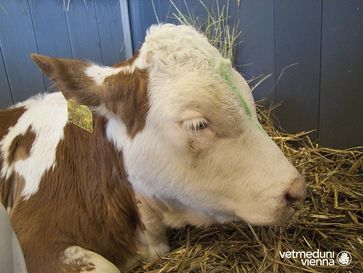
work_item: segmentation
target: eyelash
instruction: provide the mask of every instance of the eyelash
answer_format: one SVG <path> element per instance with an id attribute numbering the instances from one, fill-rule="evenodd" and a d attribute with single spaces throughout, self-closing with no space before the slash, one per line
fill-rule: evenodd
<path id="1" fill-rule="evenodd" d="M 208 128 L 209 127 L 208 122 L 204 119 L 200 118 L 202 119 L 195 119 L 187 121 L 186 122 L 186 127 L 192 132 L 198 132 Z"/>

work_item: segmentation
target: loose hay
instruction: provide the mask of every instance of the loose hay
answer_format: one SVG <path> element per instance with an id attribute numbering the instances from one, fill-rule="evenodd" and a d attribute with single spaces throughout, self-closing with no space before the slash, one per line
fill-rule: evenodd
<path id="1" fill-rule="evenodd" d="M 288 227 L 255 227 L 241 223 L 219 225 L 203 228 L 187 227 L 181 230 L 173 230 L 169 232 L 170 243 L 173 250 L 159 260 L 146 263 L 131 272 L 137 273 L 144 272 L 206 272 L 210 273 L 223 272 L 247 273 L 264 272 L 363 272 L 363 152 L 356 150 L 340 150 L 321 147 L 313 143 L 306 132 L 295 134 L 283 133 L 275 126 L 276 122 L 272 116 L 272 110 L 259 105 L 258 112 L 261 123 L 264 128 L 290 160 L 305 177 L 307 182 L 307 198 L 299 212 L 295 215 Z M 193 25 L 205 33 L 212 44 L 218 47 L 224 56 L 233 60 L 234 47 L 240 32 L 236 30 L 237 23 L 232 28 L 228 26 L 228 5 L 219 7 L 216 0 L 216 12 L 210 11 L 204 3 L 200 0 L 201 5 L 205 7 L 207 15 L 206 21 L 202 21 L 188 12 L 188 16 L 183 15 L 176 5 L 171 1 L 177 12 L 172 15 L 182 24 Z M 294 259 L 280 258 L 280 251 L 317 251 L 334 251 L 335 255 L 342 250 L 350 251 L 352 258 L 352 263 L 344 268 L 336 263 L 332 266 L 304 266 L 298 258 Z M 256 77 L 257 85 L 268 76 Z"/>
<path id="2" fill-rule="evenodd" d="M 205 228 L 186 227 L 185 229 L 170 231 L 169 238 L 173 250 L 168 254 L 157 261 L 146 263 L 133 272 L 237 272 L 344 272 L 363 272 L 363 152 L 351 150 L 339 150 L 320 147 L 312 143 L 307 133 L 289 134 L 280 132 L 273 124 L 270 110 L 260 106 L 258 111 L 261 122 L 264 128 L 298 169 L 305 176 L 307 183 L 307 197 L 301 210 L 297 213 L 289 226 L 285 228 L 277 227 L 255 227 L 241 223 L 234 223 L 226 225 L 217 225 Z M 352 255 L 352 263 L 344 268 L 336 263 L 336 266 L 303 266 L 300 259 L 289 259 L 280 257 L 279 251 L 317 251 L 335 251 L 335 255 L 342 250 L 349 251 Z"/>

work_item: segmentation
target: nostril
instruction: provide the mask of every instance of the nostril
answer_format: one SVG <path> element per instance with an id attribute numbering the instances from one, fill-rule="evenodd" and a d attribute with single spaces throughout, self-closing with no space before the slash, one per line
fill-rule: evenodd
<path id="1" fill-rule="evenodd" d="M 300 198 L 297 196 L 295 196 L 289 192 L 285 193 L 285 199 L 288 204 L 293 205 L 297 204 L 301 202 L 301 198 Z"/>
<path id="2" fill-rule="evenodd" d="M 296 210 L 300 207 L 303 202 L 305 198 L 305 190 L 303 189 L 295 191 L 293 190 L 287 191 L 284 196 L 284 198 L 288 205 L 289 205 Z"/>
<path id="3" fill-rule="evenodd" d="M 296 210 L 299 208 L 305 199 L 306 194 L 305 181 L 303 177 L 300 175 L 291 180 L 289 187 L 286 190 L 283 196 L 283 198 L 286 203 L 286 204 L 290 206 Z"/>

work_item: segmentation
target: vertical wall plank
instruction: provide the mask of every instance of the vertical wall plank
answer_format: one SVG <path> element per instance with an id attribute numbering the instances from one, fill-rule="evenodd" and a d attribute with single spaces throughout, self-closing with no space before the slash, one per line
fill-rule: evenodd
<path id="1" fill-rule="evenodd" d="M 13 104 L 10 87 L 8 81 L 2 54 L 1 47 L 0 50 L 0 108 L 4 108 L 12 105 Z"/>
<path id="2" fill-rule="evenodd" d="M 134 51 L 141 47 L 144 40 L 146 28 L 152 24 L 158 23 L 155 16 L 154 16 L 152 8 L 151 1 L 145 1 L 135 0 L 133 1 L 129 1 L 130 21 L 130 29 L 131 27 L 133 49 Z"/>
<path id="3" fill-rule="evenodd" d="M 39 50 L 39 53 L 53 56 L 72 58 L 72 53 L 69 38 L 66 19 L 65 13 L 62 1 L 44 1 L 40 2 L 36 0 L 29 0 L 30 7 L 33 18 L 35 32 Z"/>
<path id="4" fill-rule="evenodd" d="M 304 130 L 309 131 L 318 129 L 319 102 L 320 82 L 320 60 L 321 38 L 321 14 L 322 0 L 275 0 L 275 80 L 276 84 L 275 91 L 275 99 L 276 104 L 283 103 L 276 110 L 276 114 L 283 128 L 287 131 L 292 133 Z M 317 130 L 311 135 L 315 140 L 317 136 Z M 289 68 L 286 68 L 290 65 L 294 65 Z"/>
<path id="5" fill-rule="evenodd" d="M 124 40 L 123 27 L 122 23 L 120 1 L 116 0 L 101 1 L 95 0 L 94 4 L 95 2 L 100 40 L 103 58 L 104 65 L 111 65 L 125 59 L 126 55 Z"/>
<path id="6" fill-rule="evenodd" d="M 120 8 L 123 30 L 124 41 L 125 51 L 126 58 L 130 58 L 133 54 L 132 38 L 131 29 L 130 19 L 129 8 L 129 4 L 128 0 L 119 0 L 120 2 Z"/>
<path id="7" fill-rule="evenodd" d="M 240 22 L 239 27 L 242 32 L 237 52 L 236 65 L 237 69 L 243 73 L 249 79 L 256 76 L 263 75 L 274 74 L 274 38 L 273 15 L 273 0 L 264 1 L 244 0 L 238 8 L 236 1 L 230 1 L 230 15 Z M 146 28 L 157 22 L 151 1 L 134 0 L 136 1 L 130 1 L 130 17 L 133 40 L 134 50 L 141 46 L 144 39 Z M 203 17 L 205 12 L 204 8 L 200 5 L 199 1 L 185 0 L 174 0 L 175 5 L 184 13 L 188 15 L 188 10 L 195 16 Z M 273 76 L 263 82 L 254 92 L 255 99 L 259 99 L 267 97 L 268 101 L 274 102 L 274 83 Z M 160 21 L 176 21 L 172 19 L 174 10 L 170 5 L 167 0 L 154 0 L 155 8 Z M 209 7 L 215 6 L 216 0 L 203 1 Z M 219 1 L 220 8 L 227 3 L 225 1 Z M 189 6 L 187 10 L 185 3 Z"/>
<path id="8" fill-rule="evenodd" d="M 8 75 L 9 81 L 15 102 L 23 100 L 34 94 L 45 90 L 44 81 L 42 75 L 34 63 L 30 60 L 30 54 L 38 51 L 30 12 L 27 0 L 17 1 L 1 1 L 1 4 L 6 11 L 1 13 L 0 20 L 0 38 L 2 51 L 5 65 Z"/>
<path id="9" fill-rule="evenodd" d="M 239 71 L 249 79 L 257 76 L 273 74 L 272 76 L 263 82 L 253 91 L 253 95 L 256 100 L 263 99 L 267 99 L 267 102 L 274 103 L 274 82 L 273 78 L 275 65 L 274 58 L 274 29 L 273 6 L 273 0 L 258 1 L 252 0 L 242 0 L 240 6 L 235 9 L 237 12 L 237 17 L 241 34 L 238 47 L 236 64 Z M 252 85 L 257 83 L 255 80 Z"/>
<path id="10" fill-rule="evenodd" d="M 72 53 L 69 38 L 65 13 L 62 1 L 45 1 L 29 0 L 29 4 L 33 20 L 35 35 L 37 42 L 40 55 L 41 54 L 57 57 L 72 58 Z M 47 78 L 46 78 L 46 86 L 48 90 L 52 84 Z"/>
<path id="11" fill-rule="evenodd" d="M 363 145 L 363 49 L 363 3 L 359 0 L 349 0 L 345 1 L 335 0 L 330 0 L 323 3 L 322 54 L 321 90 L 320 107 L 320 141 L 323 146 L 348 147 Z"/>
<path id="12" fill-rule="evenodd" d="M 66 13 L 69 31 L 71 46 L 74 59 L 75 58 L 86 59 L 91 60 L 97 63 L 103 63 L 99 34 L 98 26 L 97 22 L 96 9 L 93 0 L 87 0 L 83 1 L 71 1 L 70 4 L 69 9 Z"/>

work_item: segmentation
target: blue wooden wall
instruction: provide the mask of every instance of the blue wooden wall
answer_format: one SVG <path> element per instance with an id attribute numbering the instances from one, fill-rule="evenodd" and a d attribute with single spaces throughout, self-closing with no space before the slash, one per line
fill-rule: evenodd
<path id="1" fill-rule="evenodd" d="M 227 1 L 219 0 L 220 7 L 229 2 L 232 18 L 238 21 L 241 34 L 237 52 L 236 68 L 249 79 L 259 75 L 273 75 L 254 90 L 254 98 L 259 99 L 266 98 L 271 104 L 282 104 L 274 111 L 283 128 L 289 132 L 294 132 L 316 130 L 311 135 L 313 139 L 319 141 L 322 145 L 343 148 L 363 145 L 363 0 L 253 0 Z M 157 18 L 161 21 L 170 21 L 175 10 L 168 0 L 154 0 L 154 8 L 151 1 L 141 0 L 132 0 L 130 4 L 131 29 L 134 48 L 139 47 L 143 40 L 145 31 L 149 25 L 157 22 Z M 186 15 L 188 11 L 199 11 L 200 7 L 199 1 L 191 0 L 174 0 L 174 2 Z M 202 0 L 211 8 L 217 0 Z"/>
<path id="2" fill-rule="evenodd" d="M 122 17 L 122 2 L 118 0 L 51 0 L 47 1 L 31 0 L 0 0 L 0 106 L 5 107 L 15 102 L 21 101 L 36 93 L 49 89 L 51 84 L 40 72 L 30 58 L 30 54 L 35 52 L 51 56 L 88 59 L 101 64 L 110 65 L 124 59 L 126 54 L 125 50 Z"/>
<path id="3" fill-rule="evenodd" d="M 266 98 L 272 104 L 282 104 L 275 112 L 283 128 L 290 132 L 313 130 L 312 137 L 323 145 L 334 147 L 349 147 L 363 145 L 363 0 L 229 0 L 231 19 L 239 21 L 239 28 L 242 32 L 237 52 L 236 67 L 249 79 L 259 75 L 273 74 L 253 91 L 256 99 Z M 28 97 L 32 94 L 49 89 L 50 84 L 31 61 L 29 55 L 33 52 L 62 57 L 70 57 L 87 59 L 108 65 L 123 59 L 131 54 L 131 41 L 134 51 L 142 44 L 147 27 L 159 20 L 173 22 L 172 15 L 175 11 L 169 0 L 149 0 L 0 0 L 0 107 L 5 107 Z M 174 0 L 173 2 L 185 13 L 189 11 L 202 17 L 204 10 L 198 0 Z M 221 0 L 203 0 L 210 7 L 215 7 L 217 1 L 222 6 L 229 1 Z"/>

